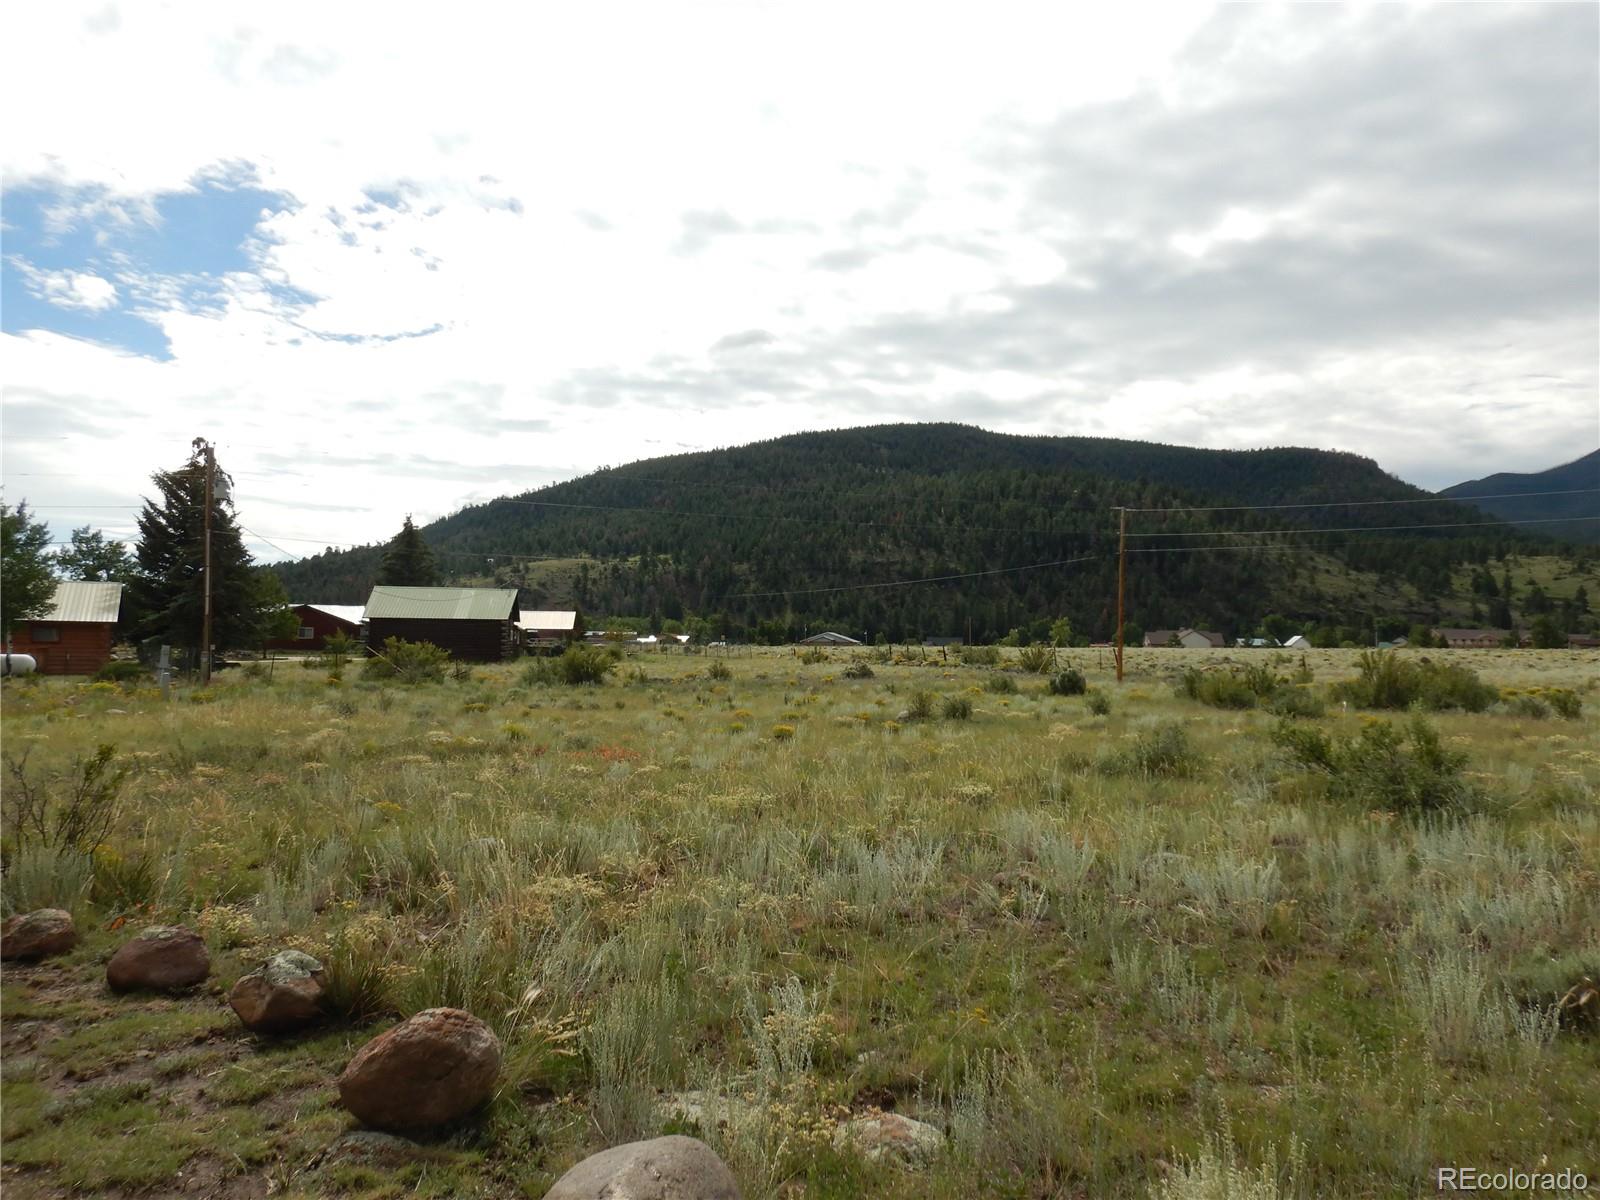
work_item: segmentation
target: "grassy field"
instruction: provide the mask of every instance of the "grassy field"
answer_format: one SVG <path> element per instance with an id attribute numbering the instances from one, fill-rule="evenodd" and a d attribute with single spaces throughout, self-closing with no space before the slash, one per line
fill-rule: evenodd
<path id="1" fill-rule="evenodd" d="M 4 690 L 4 747 L 27 779 L 63 798 L 100 744 L 129 769 L 110 830 L 88 856 L 7 837 L 4 910 L 70 907 L 85 937 L 68 957 L 5 970 L 3 1000 L 4 1187 L 7 1195 L 539 1196 L 570 1164 L 602 1146 L 666 1131 L 697 1132 L 725 1156 L 749 1197 L 1382 1197 L 1432 1195 L 1435 1166 L 1584 1168 L 1600 1177 L 1599 1036 L 1562 1023 L 1555 1004 L 1585 972 L 1600 973 L 1600 654 L 1537 651 L 1425 652 L 1435 662 L 1467 664 L 1503 693 L 1485 712 L 1369 712 L 1340 700 L 1329 685 L 1357 674 L 1357 654 L 1133 651 L 1120 688 L 1102 651 L 1063 652 L 1088 677 L 1089 695 L 1049 695 L 1042 675 L 909 653 L 836 652 L 815 663 L 778 649 L 726 657 L 640 654 L 596 688 L 538 682 L 518 663 L 410 687 L 280 664 L 271 680 L 231 671 L 207 692 L 8 680 Z M 465 1006 L 494 1025 L 507 1047 L 501 1089 L 484 1113 L 413 1152 L 370 1162 L 328 1151 L 353 1122 L 336 1104 L 335 1077 L 356 1048 L 402 1015 L 439 1004 Z M 328 964 L 335 1019 L 310 1035 L 267 1041 L 243 1032 L 222 998 L 238 976 L 280 947 L 306 948 Z M 103 961 L 133 930 L 153 921 L 188 922 L 204 932 L 215 959 L 212 984 L 181 998 L 114 996 L 103 985 Z M 840 1119 L 876 1107 L 927 1120 L 948 1135 L 941 1158 L 921 1169 L 864 1160 L 831 1140 Z M 1274 705 L 1320 716 L 1206 705 L 1174 691 L 1183 667 L 1272 666 Z M 1585 701 L 1575 720 L 1551 709 L 1564 688 Z M 1308 767 L 1318 733 L 1336 757 Z"/>

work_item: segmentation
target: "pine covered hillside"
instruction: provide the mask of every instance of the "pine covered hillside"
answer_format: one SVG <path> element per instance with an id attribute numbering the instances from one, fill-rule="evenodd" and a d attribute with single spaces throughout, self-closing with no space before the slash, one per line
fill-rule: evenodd
<path id="1" fill-rule="evenodd" d="M 462 510 L 421 530 L 448 577 L 522 586 L 524 606 L 576 605 L 588 613 L 709 618 L 715 632 L 775 639 L 822 627 L 894 639 L 961 633 L 988 640 L 1064 613 L 1081 636 L 1108 637 L 1114 620 L 1116 507 L 1321 505 L 1325 507 L 1130 515 L 1129 619 L 1144 628 L 1187 625 L 1248 632 L 1268 613 L 1371 629 L 1374 623 L 1437 619 L 1458 567 L 1535 544 L 1468 507 L 1432 498 L 1356 455 L 1307 449 L 1207 450 L 1110 439 L 1010 436 L 952 424 L 884 426 L 795 435 L 737 448 L 647 460 Z M 294 598 L 359 604 L 376 575 L 382 551 L 371 547 L 322 555 L 278 568 Z M 906 579 L 992 573 L 916 586 L 878 586 Z M 1347 508 L 1351 499 L 1407 502 Z M 1432 524 L 1451 528 L 1399 531 L 1390 527 Z"/>
<path id="2" fill-rule="evenodd" d="M 1563 520 L 1545 527 L 1549 535 L 1573 541 L 1600 544 L 1600 510 L 1600 454 L 1599 449 L 1572 461 L 1539 473 L 1499 473 L 1444 489 L 1441 494 L 1470 504 L 1502 520 Z M 1496 497 L 1481 502 L 1474 498 L 1482 496 Z"/>

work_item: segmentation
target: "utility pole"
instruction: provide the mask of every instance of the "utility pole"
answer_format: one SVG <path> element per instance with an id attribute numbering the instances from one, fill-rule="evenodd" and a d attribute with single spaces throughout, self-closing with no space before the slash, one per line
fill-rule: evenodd
<path id="1" fill-rule="evenodd" d="M 1119 517 L 1118 577 L 1117 588 L 1117 627 L 1115 645 L 1115 662 L 1117 683 L 1122 683 L 1124 676 L 1124 618 L 1126 555 L 1126 508 L 1117 508 Z"/>
<path id="2" fill-rule="evenodd" d="M 212 582 L 212 515 L 215 475 L 215 459 L 213 447 L 204 438 L 195 438 L 193 444 L 196 451 L 204 455 L 204 498 L 203 521 L 204 525 L 203 616 L 201 658 L 201 685 L 208 685 L 211 677 L 212 655 L 213 591 Z"/>

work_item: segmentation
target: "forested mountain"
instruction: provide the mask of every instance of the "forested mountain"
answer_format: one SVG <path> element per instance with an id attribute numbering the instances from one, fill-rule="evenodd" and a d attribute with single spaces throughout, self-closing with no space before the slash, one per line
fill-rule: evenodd
<path id="1" fill-rule="evenodd" d="M 1600 517 L 1600 467 L 1600 449 L 1580 458 L 1539 473 L 1501 473 L 1452 486 L 1440 493 L 1472 505 L 1503 520 L 1563 520 L 1545 527 L 1551 536 L 1578 542 L 1600 543 L 1600 521 L 1576 519 Z M 1482 496 L 1495 497 L 1481 502 L 1474 498 Z"/>
<path id="2" fill-rule="evenodd" d="M 777 639 L 810 627 L 898 639 L 969 632 L 979 641 L 1064 614 L 1081 635 L 1109 637 L 1115 613 L 1117 506 L 1138 510 L 1287 505 L 1291 507 L 1129 514 L 1129 619 L 1145 627 L 1190 625 L 1247 632 L 1267 613 L 1360 626 L 1431 619 L 1434 598 L 1449 591 L 1453 569 L 1532 544 L 1471 508 L 1433 498 L 1356 455 L 1294 448 L 1225 452 L 1110 439 L 1009 436 L 956 424 L 873 427 L 794 435 L 738 448 L 647 460 L 462 510 L 421 530 L 449 577 L 522 585 L 524 606 L 575 605 L 590 613 L 709 618 L 716 632 Z M 295 599 L 359 604 L 376 575 L 381 551 L 370 547 L 325 554 L 278 568 Z M 948 574 L 969 577 L 911 586 L 884 586 Z M 1356 508 L 1349 500 L 1398 502 Z"/>

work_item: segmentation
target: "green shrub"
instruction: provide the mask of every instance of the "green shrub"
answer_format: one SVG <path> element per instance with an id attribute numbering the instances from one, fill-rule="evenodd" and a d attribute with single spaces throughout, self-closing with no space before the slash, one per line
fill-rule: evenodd
<path id="1" fill-rule="evenodd" d="M 1112 703 L 1108 694 L 1100 691 L 1095 691 L 1086 693 L 1086 705 L 1091 714 L 1098 716 L 1108 716 L 1112 709 Z"/>
<path id="2" fill-rule="evenodd" d="M 1074 668 L 1069 668 L 1052 676 L 1047 685 L 1049 693 L 1053 695 L 1066 696 L 1084 695 L 1087 691 L 1087 681 L 1082 672 Z"/>
<path id="3" fill-rule="evenodd" d="M 555 675 L 563 683 L 569 686 L 598 685 L 604 682 L 605 678 L 617 665 L 617 658 L 613 651 L 601 648 L 572 645 L 558 658 L 553 660 Z"/>
<path id="4" fill-rule="evenodd" d="M 1577 720 L 1582 713 L 1582 699 L 1576 692 L 1568 689 L 1552 688 L 1545 693 L 1545 698 L 1559 717 L 1566 720 Z"/>
<path id="5" fill-rule="evenodd" d="M 1535 719 L 1548 719 L 1551 714 L 1550 706 L 1537 696 L 1529 694 L 1520 694 L 1505 701 L 1506 711 L 1514 716 Z"/>
<path id="6" fill-rule="evenodd" d="M 854 679 L 869 679 L 874 677 L 875 673 L 867 663 L 862 661 L 858 661 L 845 668 L 842 674 L 845 678 Z"/>
<path id="7" fill-rule="evenodd" d="M 1336 739 L 1318 728 L 1286 721 L 1274 728 L 1273 739 L 1297 767 L 1326 776 L 1330 797 L 1406 814 L 1446 810 L 1472 798 L 1472 791 L 1460 774 L 1468 756 L 1444 747 L 1435 728 L 1418 715 L 1401 730 L 1391 722 L 1377 721 L 1367 725 L 1354 738 Z"/>
<path id="8" fill-rule="evenodd" d="M 960 660 L 964 665 L 973 666 L 998 666 L 1000 662 L 1000 653 L 998 648 L 993 646 L 962 646 L 959 651 Z"/>
<path id="9" fill-rule="evenodd" d="M 1228 709 L 1247 709 L 1256 707 L 1276 694 L 1282 683 L 1268 663 L 1257 663 L 1239 669 L 1204 671 L 1191 666 L 1185 670 L 1176 688 L 1178 695 L 1216 707 Z"/>
<path id="10" fill-rule="evenodd" d="M 1010 675 L 1000 674 L 990 675 L 985 684 L 985 689 L 992 694 L 1012 695 L 1017 694 L 1019 690 L 1015 680 Z"/>
<path id="11" fill-rule="evenodd" d="M 927 720 L 932 718 L 935 710 L 936 698 L 932 693 L 924 690 L 917 690 L 909 698 L 906 711 L 909 719 L 916 720 Z"/>
<path id="12" fill-rule="evenodd" d="M 1055 647 L 1046 645 L 1032 645 L 1021 648 L 1017 662 L 1023 671 L 1036 674 L 1042 674 L 1053 670 L 1057 664 Z"/>
<path id="13" fill-rule="evenodd" d="M 1278 716 L 1288 718 L 1317 718 L 1324 715 L 1325 705 L 1322 698 L 1305 686 L 1290 686 L 1279 689 L 1267 704 L 1269 711 Z"/>
<path id="14" fill-rule="evenodd" d="M 93 676 L 93 681 L 123 683 L 147 678 L 150 673 L 147 667 L 135 660 L 113 660 L 104 664 Z"/>
<path id="15" fill-rule="evenodd" d="M 940 707 L 941 716 L 945 719 L 963 721 L 971 719 L 973 709 L 970 698 L 959 695 L 943 697 Z"/>
<path id="16" fill-rule="evenodd" d="M 1497 689 L 1481 681 L 1475 671 L 1461 664 L 1443 664 L 1424 659 L 1413 662 L 1402 657 L 1395 651 L 1368 651 L 1362 653 L 1358 661 L 1359 677 L 1334 685 L 1333 696 L 1362 708 L 1402 709 L 1417 705 L 1433 711 L 1459 709 L 1470 712 L 1482 712 L 1500 698 Z"/>
<path id="17" fill-rule="evenodd" d="M 726 681 L 731 679 L 733 673 L 727 664 L 720 660 L 714 660 L 707 666 L 706 673 L 709 679 L 720 681 Z"/>
<path id="18" fill-rule="evenodd" d="M 1177 723 L 1167 722 L 1137 736 L 1128 758 L 1128 766 L 1136 773 L 1151 777 L 1186 777 L 1193 774 L 1199 760 L 1183 727 Z"/>
<path id="19" fill-rule="evenodd" d="M 408 684 L 441 681 L 451 657 L 449 651 L 427 641 L 410 642 L 397 638 L 390 638 L 384 642 L 382 650 L 364 664 L 362 678 L 372 680 L 392 680 Z"/>
<path id="20" fill-rule="evenodd" d="M 1179 778 L 1194 775 L 1199 759 L 1182 726 L 1174 722 L 1167 722 L 1139 734 L 1130 747 L 1102 759 L 1100 769 L 1105 774 L 1141 775 L 1150 778 Z"/>
<path id="21" fill-rule="evenodd" d="M 828 657 L 825 651 L 821 647 L 813 646 L 805 648 L 799 655 L 799 659 L 803 664 L 813 665 L 826 662 Z"/>

